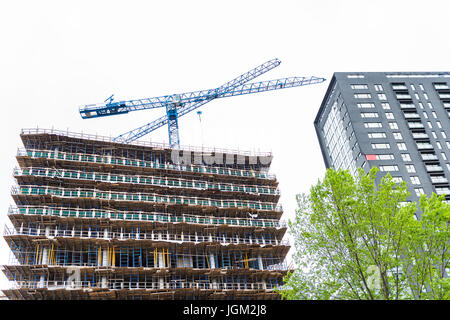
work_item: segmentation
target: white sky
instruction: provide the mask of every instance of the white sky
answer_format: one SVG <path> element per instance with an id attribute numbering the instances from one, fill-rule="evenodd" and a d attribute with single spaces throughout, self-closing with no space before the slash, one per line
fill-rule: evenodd
<path id="1" fill-rule="evenodd" d="M 194 1 L 41 1 L 3 1 L 0 6 L 0 101 L 4 114 L 1 118 L 0 195 L 0 227 L 7 221 L 7 210 L 12 201 L 10 189 L 13 184 L 12 171 L 17 164 L 15 157 L 17 148 L 22 146 L 19 136 L 21 128 L 41 127 L 115 136 L 153 120 L 163 113 L 158 110 L 140 111 L 121 116 L 82 120 L 78 112 L 79 105 L 101 102 L 112 93 L 119 100 L 149 97 L 216 87 L 268 60 L 278 57 L 282 62 L 281 66 L 254 80 L 259 81 L 291 76 L 318 76 L 330 79 L 334 71 L 450 71 L 448 32 L 450 28 L 450 1 L 440 1 L 360 1 L 317 0 L 313 1 Z M 271 171 L 277 175 L 282 195 L 280 202 L 285 210 L 284 219 L 292 218 L 296 209 L 295 194 L 308 191 L 311 185 L 324 175 L 325 169 L 313 125 L 313 121 L 328 85 L 328 81 L 322 84 L 215 100 L 202 107 L 203 145 L 236 149 L 273 151 L 274 159 Z M 197 114 L 193 112 L 179 120 L 181 144 L 202 145 L 202 136 Z M 168 142 L 167 127 L 162 127 L 143 139 Z M 0 244 L 0 264 L 7 263 L 9 251 L 2 238 Z M 7 284 L 1 274 L 0 289 Z"/>

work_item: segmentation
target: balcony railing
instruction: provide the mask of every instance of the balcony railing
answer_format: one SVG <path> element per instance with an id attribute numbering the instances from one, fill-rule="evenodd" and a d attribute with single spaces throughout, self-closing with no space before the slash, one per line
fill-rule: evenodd
<path id="1" fill-rule="evenodd" d="M 260 202 L 243 200 L 223 199 L 214 199 L 194 197 L 187 197 L 179 195 L 164 195 L 152 193 L 134 193 L 124 192 L 106 191 L 94 189 L 68 188 L 63 188 L 46 186 L 26 185 L 12 186 L 12 195 L 22 195 L 41 196 L 48 195 L 61 198 L 86 198 L 99 200 L 128 201 L 133 201 L 152 203 L 179 204 L 194 206 L 205 206 L 221 208 L 237 208 L 242 209 L 246 208 L 258 210 L 271 211 L 282 211 L 282 206 L 269 202 Z"/>
<path id="2" fill-rule="evenodd" d="M 413 134 L 413 138 L 418 139 L 425 139 L 430 137 L 425 133 L 414 133 L 413 131 L 412 136 Z"/>
<path id="3" fill-rule="evenodd" d="M 433 183 L 448 183 L 448 179 L 444 177 L 431 177 L 432 184 Z"/>
<path id="4" fill-rule="evenodd" d="M 144 289 L 149 290 L 172 289 L 177 289 L 192 288 L 202 290 L 238 290 L 242 291 L 263 290 L 273 291 L 273 290 L 281 285 L 268 282 L 269 283 L 231 282 L 225 283 L 221 282 L 205 281 L 204 282 L 175 280 L 159 282 L 143 282 L 118 281 L 108 280 L 104 282 L 100 281 L 49 281 L 45 280 L 43 281 L 15 281 L 9 284 L 11 289 L 30 289 L 47 288 L 50 290 L 67 289 L 71 290 L 78 289 L 89 289 L 98 288 L 116 290 L 129 290 Z"/>
<path id="5" fill-rule="evenodd" d="M 408 122 L 408 127 L 411 128 L 424 128 L 424 125 L 420 122 Z"/>
<path id="6" fill-rule="evenodd" d="M 450 195 L 450 189 L 448 188 L 436 188 L 436 194 L 439 195 Z"/>
<path id="7" fill-rule="evenodd" d="M 178 188 L 180 189 L 185 188 L 201 190 L 218 190 L 228 192 L 243 192 L 258 195 L 280 195 L 278 188 L 274 188 L 258 185 L 246 185 L 203 181 L 201 180 L 194 180 L 180 179 L 164 177 L 114 174 L 97 172 L 86 172 L 74 170 L 28 167 L 30 168 L 15 168 L 13 172 L 14 176 L 30 176 L 54 178 L 61 178 L 75 180 L 83 180 L 104 182 L 118 184 L 136 184 L 156 186 L 161 187 Z"/>
<path id="8" fill-rule="evenodd" d="M 138 231 L 130 233 L 122 232 L 108 232 L 106 235 L 102 232 L 79 229 L 36 228 L 22 227 L 18 229 L 5 226 L 4 231 L 4 236 L 12 236 L 16 235 L 35 236 L 57 237 L 68 238 L 97 239 L 110 240 L 116 239 L 121 240 L 132 240 L 143 241 L 148 240 L 162 242 L 173 242 L 177 243 L 184 242 L 200 243 L 205 242 L 216 242 L 223 245 L 236 244 L 255 244 L 263 246 L 269 245 L 282 246 L 289 246 L 289 241 L 286 239 L 266 238 L 262 235 L 259 237 L 249 237 L 245 238 L 236 236 L 232 237 L 227 236 L 203 235 L 155 232 L 140 232 Z"/>
<path id="9" fill-rule="evenodd" d="M 37 215 L 63 217 L 78 218 L 99 218 L 116 220 L 146 221 L 168 223 L 181 223 L 205 225 L 225 225 L 246 227 L 247 226 L 276 228 L 287 228 L 287 222 L 283 220 L 267 219 L 236 218 L 193 215 L 184 214 L 182 215 L 175 215 L 159 212 L 127 211 L 92 209 L 70 208 L 60 208 L 33 206 L 11 206 L 8 211 L 9 215 L 25 214 L 26 215 Z"/>
<path id="10" fill-rule="evenodd" d="M 437 165 L 426 165 L 426 169 L 428 172 L 443 171 L 443 168 L 441 166 Z"/>
<path id="11" fill-rule="evenodd" d="M 421 154 L 422 159 L 425 160 L 438 160 L 438 157 L 434 154 Z"/>
<path id="12" fill-rule="evenodd" d="M 413 118 L 420 118 L 419 114 L 413 113 L 404 113 L 404 117 L 408 119 Z"/>
<path id="13" fill-rule="evenodd" d="M 79 139 L 83 139 L 107 142 L 114 143 L 119 143 L 114 141 L 112 137 L 82 133 L 71 132 L 67 131 L 50 129 L 33 128 L 21 129 L 21 134 L 29 135 L 32 134 L 52 134 L 74 138 Z M 180 150 L 184 150 L 194 152 L 202 152 L 232 154 L 236 154 L 250 156 L 263 156 L 267 157 L 273 154 L 270 152 L 248 151 L 236 149 L 229 149 L 217 148 L 188 146 L 184 145 L 180 146 Z M 130 145 L 134 145 L 153 148 L 158 149 L 171 149 L 170 144 L 143 141 L 137 140 L 126 144 Z"/>
<path id="14" fill-rule="evenodd" d="M 433 148 L 432 144 L 428 143 L 417 143 L 417 148 L 420 150 L 429 149 L 433 149 Z"/>
<path id="15" fill-rule="evenodd" d="M 178 171 L 213 174 L 240 177 L 253 177 L 261 179 L 276 179 L 276 175 L 263 172 L 251 170 L 242 170 L 223 167 L 219 167 L 196 165 L 178 165 L 167 163 L 160 163 L 152 161 L 148 161 L 131 158 L 117 157 L 87 154 L 81 153 L 73 153 L 59 152 L 47 150 L 36 150 L 19 148 L 16 156 L 26 156 L 37 159 L 40 158 L 60 160 L 76 162 L 118 165 L 131 167 L 148 168 Z"/>

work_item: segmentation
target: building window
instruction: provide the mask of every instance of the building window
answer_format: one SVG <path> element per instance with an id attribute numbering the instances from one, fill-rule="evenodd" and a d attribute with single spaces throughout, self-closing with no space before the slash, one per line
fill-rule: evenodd
<path id="1" fill-rule="evenodd" d="M 446 154 L 443 152 L 441 154 L 443 159 L 446 160 L 447 160 Z"/>
<path id="2" fill-rule="evenodd" d="M 423 112 L 423 115 L 425 119 L 428 119 L 428 115 L 427 112 Z"/>
<path id="3" fill-rule="evenodd" d="M 366 89 L 366 90 L 368 89 L 368 85 L 366 84 L 351 84 L 350 87 L 351 85 L 351 89 L 356 90 Z"/>
<path id="4" fill-rule="evenodd" d="M 400 83 L 398 84 L 392 84 L 393 91 L 394 90 L 406 90 L 407 88 L 404 84 Z"/>
<path id="5" fill-rule="evenodd" d="M 447 137 L 445 132 L 443 131 L 441 131 L 441 134 L 444 139 L 448 138 Z"/>
<path id="6" fill-rule="evenodd" d="M 383 102 L 382 104 L 381 102 L 382 109 L 386 110 L 390 110 L 391 108 L 388 102 Z"/>
<path id="7" fill-rule="evenodd" d="M 411 161 L 411 158 L 409 153 L 403 153 L 401 154 L 402 158 L 402 159 L 404 162 Z"/>
<path id="8" fill-rule="evenodd" d="M 411 164 L 407 164 L 409 165 L 406 165 L 406 169 L 408 173 L 414 173 L 416 172 L 415 167 L 415 166 Z"/>
<path id="9" fill-rule="evenodd" d="M 419 185 L 420 184 L 420 180 L 418 176 L 411 176 L 410 179 L 411 179 L 411 183 L 415 185 Z"/>
<path id="10" fill-rule="evenodd" d="M 397 100 L 398 99 L 411 99 L 411 96 L 408 94 L 396 93 Z"/>
<path id="11" fill-rule="evenodd" d="M 360 74 L 349 74 L 348 73 L 347 78 L 352 79 L 360 78 L 364 78 L 364 75 Z"/>
<path id="12" fill-rule="evenodd" d="M 441 128 L 442 128 L 442 126 L 440 122 L 441 121 L 436 121 L 438 127 Z"/>
<path id="13" fill-rule="evenodd" d="M 438 149 L 440 149 L 441 151 L 442 147 L 441 145 L 440 142 L 436 142 Z"/>
<path id="14" fill-rule="evenodd" d="M 429 121 L 427 121 L 427 124 L 429 128 L 432 128 L 432 123 Z"/>
<path id="15" fill-rule="evenodd" d="M 403 139 L 402 134 L 399 132 L 395 132 L 393 133 L 394 139 L 399 140 Z"/>
<path id="16" fill-rule="evenodd" d="M 420 197 L 423 193 L 424 195 L 424 189 L 422 188 L 416 188 L 414 189 L 417 196 L 418 197 Z"/>
<path id="17" fill-rule="evenodd" d="M 379 91 L 383 91 L 383 88 L 381 84 L 375 84 L 374 86 L 376 91 L 379 92 Z"/>
<path id="18" fill-rule="evenodd" d="M 435 90 L 436 89 L 449 89 L 449 86 L 445 83 L 434 83 Z"/>
<path id="19" fill-rule="evenodd" d="M 379 93 L 378 95 L 378 99 L 382 101 L 388 100 L 387 99 L 387 98 L 385 94 L 383 93 Z"/>
<path id="20" fill-rule="evenodd" d="M 386 172 L 387 171 L 398 171 L 398 166 L 396 165 L 383 165 L 379 166 L 380 171 Z"/>
<path id="21" fill-rule="evenodd" d="M 420 89 L 423 91 L 424 91 L 424 87 L 423 84 L 419 84 Z"/>
<path id="22" fill-rule="evenodd" d="M 337 102 L 335 101 L 332 106 L 329 114 L 325 122 L 323 129 L 325 142 L 329 152 L 333 167 L 337 169 L 341 169 L 345 170 L 348 169 L 352 172 L 356 170 L 356 164 L 352 157 L 352 152 L 343 122 L 339 113 Z"/>
<path id="23" fill-rule="evenodd" d="M 402 177 L 392 177 L 392 180 L 397 183 L 399 183 L 403 182 L 403 181 Z"/>
<path id="24" fill-rule="evenodd" d="M 397 143 L 398 149 L 402 151 L 408 150 L 407 149 L 406 144 L 404 143 Z"/>
<path id="25" fill-rule="evenodd" d="M 397 129 L 398 129 L 398 124 L 395 122 L 389 122 L 389 125 L 390 129 L 394 130 Z"/>
<path id="26" fill-rule="evenodd" d="M 419 100 L 420 100 L 420 98 L 418 94 L 419 93 L 414 93 L 416 99 Z"/>
<path id="27" fill-rule="evenodd" d="M 371 122 L 367 123 L 364 123 L 364 127 L 367 128 L 381 128 L 382 126 L 383 125 L 379 122 Z"/>
<path id="28" fill-rule="evenodd" d="M 359 99 L 369 99 L 371 98 L 371 94 L 369 93 L 356 93 L 355 95 L 354 93 L 354 98 Z"/>
<path id="29" fill-rule="evenodd" d="M 446 141 L 447 148 L 450 149 L 450 142 Z"/>
<path id="30" fill-rule="evenodd" d="M 364 118 L 378 118 L 378 113 L 374 112 L 361 112 L 361 117 Z"/>
<path id="31" fill-rule="evenodd" d="M 437 118 L 436 112 L 432 111 L 432 114 L 435 119 Z"/>
<path id="32" fill-rule="evenodd" d="M 390 145 L 387 143 L 372 143 L 371 145 L 373 149 L 390 149 Z"/>
<path id="33" fill-rule="evenodd" d="M 364 109 L 375 108 L 375 107 L 374 103 L 357 103 L 357 107 L 361 109 Z"/>
<path id="34" fill-rule="evenodd" d="M 419 108 L 422 109 L 424 109 L 422 102 L 417 103 L 419 104 Z"/>
<path id="35" fill-rule="evenodd" d="M 394 117 L 393 113 L 389 112 L 386 113 L 386 118 L 389 119 L 394 119 Z"/>
<path id="36" fill-rule="evenodd" d="M 368 133 L 368 137 L 371 138 L 386 138 L 386 134 L 381 132 L 377 132 L 379 133 Z"/>
<path id="37" fill-rule="evenodd" d="M 394 160 L 394 155 L 392 154 L 379 154 L 381 155 L 376 155 L 376 160 Z"/>
<path id="38" fill-rule="evenodd" d="M 427 94 L 428 93 L 423 93 L 424 96 L 426 100 L 429 100 L 429 98 Z"/>
<path id="39" fill-rule="evenodd" d="M 433 104 L 432 106 L 431 102 L 427 102 L 428 107 L 431 109 L 433 109 Z"/>
<path id="40" fill-rule="evenodd" d="M 432 134 L 433 138 L 437 139 L 437 136 L 435 131 L 432 131 Z"/>

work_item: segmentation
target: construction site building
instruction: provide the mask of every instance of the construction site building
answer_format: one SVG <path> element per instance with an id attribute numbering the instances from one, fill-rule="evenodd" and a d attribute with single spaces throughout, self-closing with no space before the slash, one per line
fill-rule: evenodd
<path id="1" fill-rule="evenodd" d="M 183 147 L 179 150 L 170 149 L 168 145 L 139 141 L 128 144 L 114 142 L 112 138 L 45 129 L 25 129 L 20 133 L 24 148 L 18 148 L 17 159 L 19 166 L 13 170 L 17 185 L 12 187 L 12 195 L 15 205 L 10 207 L 8 214 L 10 222 L 5 228 L 4 237 L 11 250 L 9 262 L 1 267 L 11 286 L 2 291 L 8 299 L 258 299 L 281 299 L 275 289 L 283 284 L 283 278 L 289 268 L 285 259 L 290 247 L 284 237 L 287 227 L 281 219 L 283 211 L 278 202 L 280 195 L 276 177 L 268 172 L 271 162 L 271 153 L 251 153 L 229 150 Z"/>

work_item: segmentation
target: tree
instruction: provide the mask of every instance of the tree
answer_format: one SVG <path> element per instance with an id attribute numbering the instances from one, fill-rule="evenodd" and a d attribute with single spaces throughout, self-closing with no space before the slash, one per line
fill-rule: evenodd
<path id="1" fill-rule="evenodd" d="M 449 265 L 448 241 L 449 237 L 449 205 L 445 204 L 442 197 L 421 198 L 420 207 L 423 213 L 421 221 L 415 218 L 416 204 L 405 202 L 409 194 L 405 183 L 396 183 L 389 174 L 385 175 L 377 186 L 375 180 L 378 169 L 373 167 L 367 175 L 361 168 L 355 178 L 346 171 L 328 169 L 324 179 L 311 188 L 309 195 L 299 195 L 297 199 L 299 207 L 294 221 L 289 222 L 290 233 L 294 236 L 296 252 L 294 258 L 298 266 L 296 270 L 285 277 L 286 285 L 279 290 L 283 298 L 290 299 L 375 299 L 448 298 L 448 278 L 444 278 L 445 270 Z"/>

